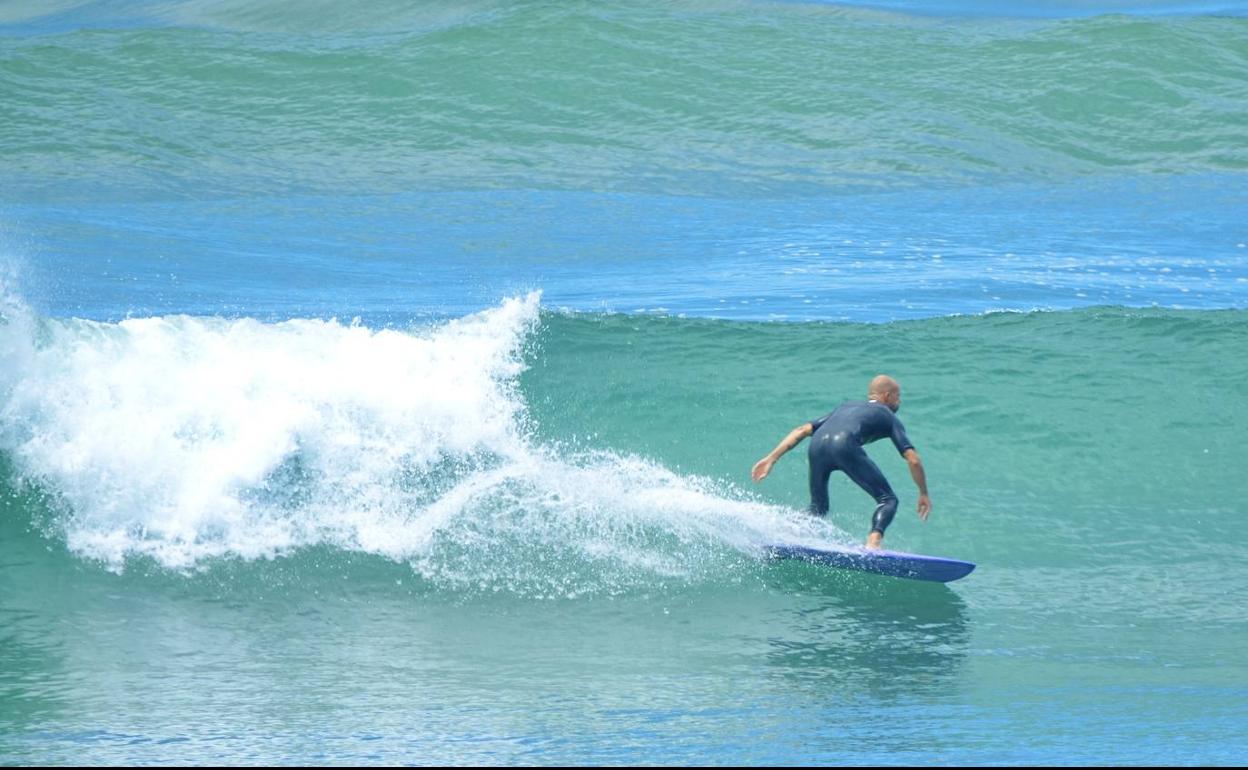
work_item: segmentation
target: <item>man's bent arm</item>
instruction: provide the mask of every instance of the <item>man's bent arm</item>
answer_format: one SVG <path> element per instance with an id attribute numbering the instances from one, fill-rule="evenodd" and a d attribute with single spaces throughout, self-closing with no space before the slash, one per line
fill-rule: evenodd
<path id="1" fill-rule="evenodd" d="M 931 509 L 931 503 L 928 493 L 924 469 L 917 451 L 912 448 L 906 450 L 903 456 L 907 461 L 911 475 L 920 493 L 917 508 L 920 518 L 925 521 Z"/>
<path id="2" fill-rule="evenodd" d="M 813 433 L 812 423 L 806 423 L 794 429 L 766 456 L 755 464 L 750 475 L 756 483 L 767 476 L 775 462 L 783 455 Z"/>

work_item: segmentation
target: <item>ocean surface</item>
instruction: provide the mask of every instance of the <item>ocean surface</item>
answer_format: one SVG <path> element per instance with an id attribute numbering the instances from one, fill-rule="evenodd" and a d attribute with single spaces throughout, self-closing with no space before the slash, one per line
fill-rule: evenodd
<path id="1" fill-rule="evenodd" d="M 0 3 L 0 764 L 1244 765 L 1248 756 L 1248 477 L 1242 470 L 1248 421 L 1248 2 L 1093 0 L 830 3 L 777 0 L 348 2 L 344 0 L 8 0 Z M 791 429 L 864 392 L 881 371 L 902 382 L 904 423 L 926 466 L 934 512 L 920 523 L 906 465 L 886 441 L 869 450 L 902 498 L 889 548 L 976 561 L 974 574 L 946 586 L 765 559 L 771 542 L 840 547 L 865 539 L 874 501 L 838 474 L 827 519 L 808 516 L 804 445 L 755 485 L 749 469 Z"/>

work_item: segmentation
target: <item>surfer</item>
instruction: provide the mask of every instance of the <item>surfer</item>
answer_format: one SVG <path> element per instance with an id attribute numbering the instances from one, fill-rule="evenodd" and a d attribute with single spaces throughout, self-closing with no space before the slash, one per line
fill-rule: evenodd
<path id="1" fill-rule="evenodd" d="M 900 406 L 900 386 L 893 378 L 879 374 L 869 385 L 867 401 L 852 401 L 843 403 L 830 413 L 796 428 L 787 435 L 773 451 L 754 465 L 751 474 L 756 483 L 767 476 L 777 460 L 807 437 L 813 437 L 809 448 L 811 513 L 822 516 L 829 510 L 828 483 L 831 471 L 840 470 L 877 501 L 866 546 L 873 549 L 879 549 L 886 528 L 891 523 L 899 502 L 884 475 L 863 449 L 863 445 L 888 436 L 908 463 L 911 475 L 919 490 L 917 511 L 922 521 L 926 521 L 931 509 L 923 466 L 917 452 L 908 439 L 902 424 L 895 415 Z"/>

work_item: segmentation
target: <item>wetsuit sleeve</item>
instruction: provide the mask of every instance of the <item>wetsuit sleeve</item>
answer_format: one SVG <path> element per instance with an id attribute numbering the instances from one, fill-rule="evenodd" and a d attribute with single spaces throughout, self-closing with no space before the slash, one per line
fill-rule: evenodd
<path id="1" fill-rule="evenodd" d="M 900 454 L 904 455 L 907 450 L 914 449 L 913 445 L 907 437 L 903 424 L 894 416 L 891 438 L 895 446 Z"/>
<path id="2" fill-rule="evenodd" d="M 812 434 L 817 431 L 822 424 L 831 416 L 831 413 L 828 413 L 814 420 L 811 420 L 809 424 L 812 426 Z"/>

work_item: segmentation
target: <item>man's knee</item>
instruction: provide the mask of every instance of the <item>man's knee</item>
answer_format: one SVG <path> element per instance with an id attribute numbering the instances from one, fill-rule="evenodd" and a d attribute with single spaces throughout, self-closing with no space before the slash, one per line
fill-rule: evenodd
<path id="1" fill-rule="evenodd" d="M 872 518 L 872 532 L 878 532 L 882 535 L 890 524 L 894 517 L 898 506 L 898 500 L 895 495 L 889 494 L 880 495 L 877 499 L 878 505 Z"/>

